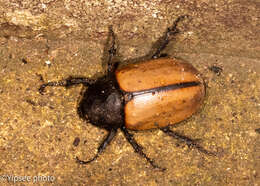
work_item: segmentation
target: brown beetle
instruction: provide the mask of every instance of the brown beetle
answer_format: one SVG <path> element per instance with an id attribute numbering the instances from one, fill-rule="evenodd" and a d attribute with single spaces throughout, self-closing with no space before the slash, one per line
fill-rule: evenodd
<path id="1" fill-rule="evenodd" d="M 162 43 L 153 55 L 151 60 L 129 65 L 122 68 L 117 68 L 118 64 L 112 60 L 116 53 L 115 42 L 115 36 L 111 26 L 110 33 L 112 38 L 107 67 L 106 75 L 97 79 L 90 79 L 82 77 L 70 77 L 62 81 L 55 82 L 51 82 L 41 85 L 39 90 L 42 94 L 46 86 L 63 86 L 68 87 L 78 84 L 82 84 L 88 87 L 81 100 L 78 107 L 78 113 L 80 117 L 94 125 L 107 130 L 108 134 L 99 147 L 96 155 L 91 159 L 87 161 L 83 161 L 76 157 L 78 163 L 83 164 L 89 163 L 96 159 L 116 135 L 117 129 L 121 129 L 125 136 L 136 152 L 146 159 L 154 168 L 163 169 L 158 166 L 143 152 L 142 148 L 128 131 L 128 129 L 135 130 L 142 130 L 158 128 L 168 135 L 172 136 L 182 142 L 184 142 L 190 147 L 195 147 L 200 151 L 209 155 L 213 155 L 214 153 L 207 151 L 199 145 L 193 140 L 187 137 L 170 130 L 168 126 L 184 120 L 189 117 L 198 110 L 203 101 L 205 93 L 205 89 L 203 81 L 198 72 L 192 65 L 172 58 L 162 58 L 161 52 L 168 44 L 170 37 L 178 33 L 177 25 L 179 21 L 187 16 L 180 16 L 167 31 L 162 39 Z"/>

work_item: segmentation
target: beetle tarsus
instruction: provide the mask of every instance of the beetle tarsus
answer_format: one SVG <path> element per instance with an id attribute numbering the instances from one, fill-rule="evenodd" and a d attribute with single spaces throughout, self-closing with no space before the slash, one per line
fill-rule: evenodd
<path id="1" fill-rule="evenodd" d="M 108 145 L 109 145 L 112 140 L 115 136 L 117 132 L 117 129 L 111 128 L 113 129 L 109 130 L 109 132 L 105 139 L 103 141 L 98 148 L 97 154 L 91 159 L 86 161 L 80 160 L 77 156 L 76 158 L 76 162 L 80 164 L 87 164 L 97 159 L 100 154 L 104 151 L 107 146 Z"/>
<path id="2" fill-rule="evenodd" d="M 97 159 L 98 155 L 95 155 L 93 158 L 87 161 L 80 160 L 77 156 L 76 159 L 76 163 L 85 165 L 86 164 L 87 164 Z"/>
<path id="3" fill-rule="evenodd" d="M 168 135 L 174 138 L 183 143 L 187 143 L 185 144 L 190 148 L 195 148 L 199 151 L 207 155 L 214 156 L 215 156 L 217 155 L 213 152 L 208 151 L 201 146 L 197 143 L 197 140 L 195 140 L 180 134 L 169 129 L 169 127 L 165 127 L 160 129 L 161 130 Z"/>
<path id="4" fill-rule="evenodd" d="M 41 85 L 39 89 L 39 93 L 42 94 L 43 94 L 43 91 L 44 93 L 46 87 L 51 86 L 59 86 L 68 88 L 69 87 L 74 85 L 83 84 L 87 86 L 91 84 L 95 83 L 96 80 L 91 79 L 83 77 L 68 77 L 67 79 L 59 81 L 49 82 Z"/>
<path id="5" fill-rule="evenodd" d="M 121 129 L 123 132 L 127 140 L 131 145 L 135 151 L 137 153 L 143 157 L 150 163 L 152 167 L 161 171 L 165 171 L 167 169 L 158 166 L 158 165 L 155 164 L 153 160 L 146 155 L 143 151 L 143 147 L 139 145 L 133 137 L 133 135 L 129 133 L 127 129 L 126 130 L 125 126 L 122 126 Z"/>
<path id="6" fill-rule="evenodd" d="M 161 55 L 161 51 L 164 49 L 165 49 L 169 42 L 171 38 L 169 38 L 179 33 L 180 32 L 178 28 L 177 27 L 179 22 L 186 18 L 187 16 L 188 18 L 188 15 L 184 15 L 179 17 L 174 21 L 174 22 L 172 26 L 168 28 L 167 29 L 166 33 L 164 34 L 162 38 L 162 42 L 156 51 L 152 56 L 153 59 L 156 59 L 162 57 Z"/>

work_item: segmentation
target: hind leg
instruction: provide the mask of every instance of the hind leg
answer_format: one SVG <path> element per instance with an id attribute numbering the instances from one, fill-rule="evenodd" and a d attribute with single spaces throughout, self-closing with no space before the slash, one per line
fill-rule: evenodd
<path id="1" fill-rule="evenodd" d="M 207 155 L 214 156 L 215 156 L 217 155 L 213 152 L 208 151 L 201 146 L 197 143 L 197 140 L 195 140 L 180 134 L 169 129 L 169 127 L 167 127 L 159 129 L 162 131 L 169 136 L 170 136 L 178 140 L 179 142 L 184 143 L 190 148 L 194 148 L 203 153 Z"/>

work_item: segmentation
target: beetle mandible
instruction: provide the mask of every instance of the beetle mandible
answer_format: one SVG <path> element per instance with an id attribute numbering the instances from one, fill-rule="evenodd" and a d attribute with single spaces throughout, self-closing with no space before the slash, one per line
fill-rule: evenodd
<path id="1" fill-rule="evenodd" d="M 108 52 L 109 56 L 105 75 L 97 79 L 91 79 L 83 77 L 70 77 L 64 80 L 55 82 L 49 82 L 41 85 L 39 91 L 42 95 L 45 88 L 49 86 L 58 86 L 69 87 L 73 85 L 81 84 L 87 87 L 87 91 L 84 94 L 77 108 L 78 114 L 81 118 L 100 128 L 106 129 L 108 133 L 98 148 L 98 150 L 94 157 L 87 161 L 83 161 L 76 157 L 76 161 L 81 164 L 86 164 L 96 160 L 116 135 L 118 128 L 122 131 L 127 140 L 138 154 L 145 158 L 154 168 L 165 170 L 159 166 L 143 152 L 142 147 L 138 144 L 129 130 L 143 130 L 157 128 L 166 134 L 182 142 L 186 143 L 189 147 L 193 147 L 206 154 L 211 155 L 215 154 L 208 151 L 198 144 L 192 139 L 169 129 L 169 126 L 184 120 L 189 117 L 198 110 L 204 100 L 205 92 L 205 88 L 203 80 L 200 76 L 198 71 L 190 64 L 176 59 L 163 56 L 161 52 L 167 45 L 172 37 L 180 32 L 177 26 L 180 21 L 188 16 L 184 15 L 177 18 L 171 27 L 169 27 L 163 36 L 161 44 L 151 56 L 151 59 L 137 63 L 128 65 L 122 68 L 118 68 L 118 62 L 114 62 L 114 57 L 116 53 L 115 35 L 111 26 L 109 28 L 110 48 Z"/>

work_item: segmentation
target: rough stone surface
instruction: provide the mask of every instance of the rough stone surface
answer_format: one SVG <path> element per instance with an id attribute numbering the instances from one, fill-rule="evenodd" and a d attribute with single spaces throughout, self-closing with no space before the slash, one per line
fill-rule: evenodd
<path id="1" fill-rule="evenodd" d="M 0 184 L 8 182 L 6 175 L 20 177 L 19 184 L 33 184 L 33 178 L 38 183 L 47 185 L 51 183 L 45 176 L 53 180 L 53 185 L 226 185 L 259 185 L 259 141 L 260 105 L 260 56 L 259 1 L 229 0 L 212 1 L 208 0 L 193 1 L 149 0 L 133 1 L 111 0 L 9 0 L 0 0 L 0 160 Z M 207 98 L 201 111 L 186 121 L 171 128 L 191 137 L 201 139 L 200 143 L 206 148 L 219 153 L 219 157 L 210 157 L 181 145 L 176 147 L 176 141 L 157 130 L 134 132 L 136 140 L 144 147 L 144 151 L 160 166 L 167 168 L 164 172 L 156 171 L 142 158 L 136 154 L 120 132 L 103 154 L 95 161 L 90 164 L 82 166 L 75 163 L 75 156 L 85 159 L 91 158 L 106 133 L 79 119 L 76 108 L 83 87 L 77 86 L 67 90 L 63 88 L 48 88 L 44 96 L 38 93 L 39 86 L 44 82 L 58 80 L 71 76 L 96 77 L 102 75 L 102 63 L 106 57 L 103 53 L 106 49 L 105 45 L 108 34 L 108 26 L 113 25 L 119 47 L 118 59 L 124 64 L 144 58 L 151 50 L 154 42 L 159 38 L 178 16 L 187 14 L 191 17 L 180 24 L 181 33 L 171 42 L 165 51 L 171 56 L 180 58 L 193 64 L 203 75 L 207 84 Z M 224 70 L 220 75 L 208 70 L 213 65 L 220 67 Z M 81 138 L 78 146 L 72 145 L 76 137 Z M 32 177 L 30 181 L 22 181 L 22 176 Z M 14 178 L 10 182 L 14 182 Z"/>

